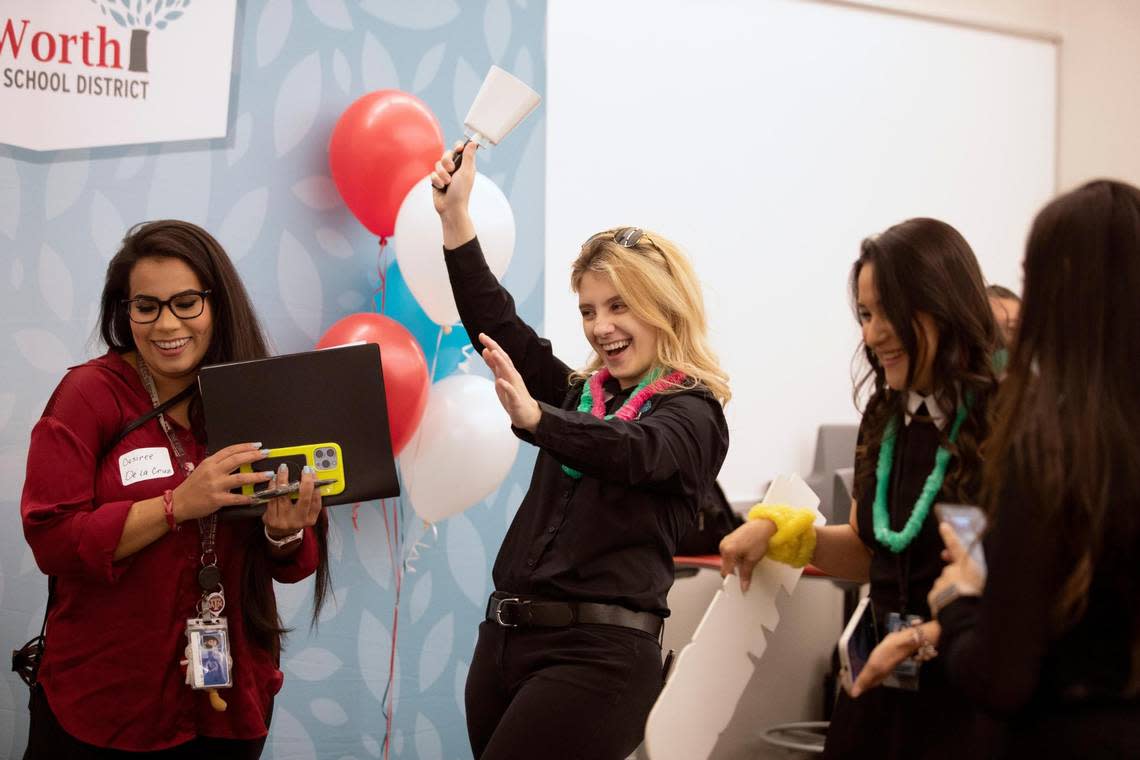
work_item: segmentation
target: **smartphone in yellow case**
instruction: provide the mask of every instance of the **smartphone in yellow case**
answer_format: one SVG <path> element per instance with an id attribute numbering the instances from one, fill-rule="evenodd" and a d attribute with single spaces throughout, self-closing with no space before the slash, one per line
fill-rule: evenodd
<path id="1" fill-rule="evenodd" d="M 313 469 L 316 481 L 335 481 L 319 487 L 319 491 L 322 496 L 331 496 L 344 492 L 346 485 L 346 477 L 341 447 L 335 442 L 320 443 L 270 449 L 267 457 L 254 463 L 241 466 L 239 471 L 245 473 L 264 471 L 276 471 L 283 462 L 288 467 L 290 484 L 300 481 L 301 469 L 307 465 Z M 274 480 L 259 484 L 249 484 L 242 487 L 242 494 L 249 496 L 257 496 L 260 492 L 275 487 Z M 299 497 L 296 491 L 289 494 L 294 501 Z"/>

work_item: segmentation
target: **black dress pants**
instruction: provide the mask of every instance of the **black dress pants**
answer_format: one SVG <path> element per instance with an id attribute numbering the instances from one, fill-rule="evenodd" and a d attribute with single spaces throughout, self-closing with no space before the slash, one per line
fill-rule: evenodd
<path id="1" fill-rule="evenodd" d="M 132 752 L 102 748 L 82 742 L 70 735 L 60 726 L 49 705 L 42 687 L 37 686 L 32 689 L 30 704 L 30 721 L 28 746 L 22 760 L 136 760 L 198 760 L 202 758 L 213 760 L 255 760 L 260 758 L 266 739 L 242 740 L 198 737 L 186 743 L 164 750 L 149 752 Z"/>
<path id="2" fill-rule="evenodd" d="M 622 760 L 635 750 L 643 738 L 646 719 L 663 685 L 661 651 L 657 638 L 635 629 L 606 625 L 582 624 L 559 628 L 533 627 L 505 628 L 490 622 L 482 622 L 466 684 L 465 699 L 469 736 L 475 760 L 507 760 L 539 758 L 546 760 Z"/>

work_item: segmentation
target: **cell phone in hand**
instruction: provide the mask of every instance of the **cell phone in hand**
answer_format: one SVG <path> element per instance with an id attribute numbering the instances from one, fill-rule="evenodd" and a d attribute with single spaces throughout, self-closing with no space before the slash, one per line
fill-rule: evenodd
<path id="1" fill-rule="evenodd" d="M 838 651 L 842 672 L 843 685 L 849 693 L 855 681 L 866 664 L 872 652 L 879 642 L 879 637 L 873 607 L 869 596 L 863 598 L 857 606 L 846 626 L 839 640 Z"/>
<path id="2" fill-rule="evenodd" d="M 967 550 L 971 558 L 977 565 L 985 578 L 987 569 L 982 542 L 987 523 L 986 515 L 980 507 L 973 505 L 938 503 L 934 508 L 939 520 L 950 525 L 960 542 Z"/>

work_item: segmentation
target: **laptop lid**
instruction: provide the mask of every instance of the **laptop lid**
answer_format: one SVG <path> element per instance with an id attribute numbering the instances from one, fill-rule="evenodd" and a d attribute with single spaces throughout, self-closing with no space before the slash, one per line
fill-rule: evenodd
<path id="1" fill-rule="evenodd" d="M 256 470 L 275 469 L 284 461 L 289 467 L 291 480 L 298 480 L 301 466 L 313 465 L 318 479 L 338 480 L 324 491 L 323 504 L 327 506 L 398 496 L 400 492 L 391 444 L 379 346 L 371 342 L 261 359 L 202 367 L 198 374 L 210 453 L 236 443 L 259 441 L 274 454 L 252 466 Z M 243 514 L 262 511 L 241 507 Z"/>

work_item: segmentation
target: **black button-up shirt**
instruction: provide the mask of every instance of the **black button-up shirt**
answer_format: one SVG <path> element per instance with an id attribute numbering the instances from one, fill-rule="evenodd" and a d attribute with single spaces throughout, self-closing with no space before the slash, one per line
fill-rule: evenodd
<path id="1" fill-rule="evenodd" d="M 554 598 L 619 604 L 633 610 L 668 615 L 666 596 L 674 578 L 672 557 L 678 541 L 695 520 L 700 496 L 712 486 L 728 448 L 728 430 L 720 403 L 704 387 L 653 396 L 636 421 L 602 420 L 577 410 L 582 383 L 569 384 L 571 369 L 552 354 L 551 346 L 518 317 L 513 300 L 488 267 L 476 238 L 445 254 L 451 284 L 460 316 L 474 346 L 479 350 L 478 333 L 487 333 L 508 353 L 543 413 L 534 434 L 516 429 L 518 437 L 541 448 L 528 491 L 504 539 L 492 572 L 496 590 Z M 607 415 L 615 412 L 631 393 L 612 378 L 605 383 Z M 582 473 L 581 480 L 565 474 L 562 464 Z"/>

